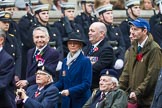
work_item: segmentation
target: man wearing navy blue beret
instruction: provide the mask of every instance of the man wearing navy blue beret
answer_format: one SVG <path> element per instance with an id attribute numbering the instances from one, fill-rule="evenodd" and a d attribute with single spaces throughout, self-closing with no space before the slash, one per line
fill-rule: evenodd
<path id="1" fill-rule="evenodd" d="M 118 75 L 116 71 L 112 69 L 105 69 L 101 71 L 101 75 L 99 83 L 99 89 L 95 89 L 92 94 L 92 95 L 83 107 L 84 108 L 126 108 L 127 102 L 127 98 L 126 93 L 122 90 L 118 88 Z"/>
<path id="2" fill-rule="evenodd" d="M 24 108 L 57 108 L 57 104 L 59 97 L 59 90 L 52 84 L 53 82 L 53 77 L 52 77 L 54 73 L 49 68 L 45 66 L 42 66 L 38 67 L 38 69 L 36 73 L 36 84 L 29 87 L 25 93 L 25 90 L 21 88 L 17 90 L 17 97 L 18 97 L 23 100 L 23 104 Z"/>
<path id="3" fill-rule="evenodd" d="M 127 61 L 124 67 L 124 69 L 121 76 L 119 80 L 120 82 L 120 88 L 127 91 L 130 95 L 129 96 L 130 100 L 131 100 L 138 103 L 139 108 L 150 108 L 151 103 L 153 96 L 154 90 L 161 64 L 160 65 L 161 61 L 160 59 L 161 57 L 161 53 L 159 45 L 153 40 L 152 35 L 148 32 L 150 32 L 150 26 L 148 22 L 144 19 L 140 18 L 137 19 L 129 22 L 130 28 L 130 35 L 131 35 L 136 38 L 135 39 L 130 48 L 129 53 L 127 53 Z"/>

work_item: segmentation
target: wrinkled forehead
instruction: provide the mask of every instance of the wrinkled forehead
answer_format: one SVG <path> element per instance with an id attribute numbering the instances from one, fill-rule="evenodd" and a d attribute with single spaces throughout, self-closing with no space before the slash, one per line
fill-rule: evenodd
<path id="1" fill-rule="evenodd" d="M 41 70 L 39 70 L 35 73 L 39 73 L 47 75 L 49 74 Z"/>
<path id="2" fill-rule="evenodd" d="M 105 75 L 104 75 L 100 77 L 100 79 L 104 79 L 106 81 L 111 82 L 111 76 Z"/>

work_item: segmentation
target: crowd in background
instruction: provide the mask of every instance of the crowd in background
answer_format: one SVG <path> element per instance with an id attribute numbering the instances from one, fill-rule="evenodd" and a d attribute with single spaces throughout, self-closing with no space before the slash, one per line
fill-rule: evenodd
<path id="1" fill-rule="evenodd" d="M 149 0 L 119 0 L 115 1 L 107 0 L 80 0 L 75 3 L 64 0 L 0 0 L 0 108 L 61 108 L 131 108 L 158 108 L 162 107 L 161 102 L 161 90 L 160 88 L 162 84 L 161 80 L 162 54 L 162 29 L 162 0 L 157 0 L 153 1 Z M 114 17 L 113 10 L 126 10 L 127 18 L 118 25 L 114 24 Z M 49 20 L 49 11 L 61 11 L 61 17 L 56 21 L 51 23 Z M 153 10 L 154 14 L 148 21 L 140 17 L 141 13 L 141 10 Z M 14 11 L 22 11 L 20 10 L 26 11 L 26 14 L 20 18 L 16 23 L 12 17 Z M 75 11 L 78 11 L 79 8 L 80 13 L 75 16 Z"/>

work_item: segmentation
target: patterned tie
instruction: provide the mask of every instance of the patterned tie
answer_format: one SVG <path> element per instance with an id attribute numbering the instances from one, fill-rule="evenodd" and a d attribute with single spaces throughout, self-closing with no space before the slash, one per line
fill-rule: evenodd
<path id="1" fill-rule="evenodd" d="M 94 46 L 91 46 L 91 48 L 89 52 L 89 54 L 90 56 L 93 52 Z"/>
<path id="2" fill-rule="evenodd" d="M 101 94 L 101 98 L 99 100 L 100 103 L 106 96 L 105 93 L 102 92 Z"/>
<path id="3" fill-rule="evenodd" d="M 141 46 L 138 46 L 137 50 L 137 54 L 139 54 L 142 48 Z"/>
<path id="4" fill-rule="evenodd" d="M 37 91 L 35 93 L 35 98 L 39 96 L 40 94 L 40 90 L 38 88 Z"/>
<path id="5" fill-rule="evenodd" d="M 33 59 L 34 62 L 36 62 L 36 56 L 40 51 L 41 50 L 37 49 L 34 54 Z"/>

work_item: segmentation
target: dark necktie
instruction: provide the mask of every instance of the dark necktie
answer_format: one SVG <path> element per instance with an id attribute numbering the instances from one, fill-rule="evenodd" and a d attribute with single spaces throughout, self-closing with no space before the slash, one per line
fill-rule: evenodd
<path id="1" fill-rule="evenodd" d="M 94 46 L 91 46 L 91 48 L 89 52 L 89 54 L 90 56 L 93 52 Z"/>
<path id="2" fill-rule="evenodd" d="M 137 53 L 141 53 L 140 52 L 142 48 L 141 46 L 138 46 L 137 51 Z"/>
<path id="3" fill-rule="evenodd" d="M 105 93 L 102 92 L 100 97 L 101 97 L 99 100 L 100 103 L 106 96 Z"/>
<path id="4" fill-rule="evenodd" d="M 37 49 L 34 54 L 33 59 L 34 63 L 36 60 L 36 56 L 40 51 Z"/>

